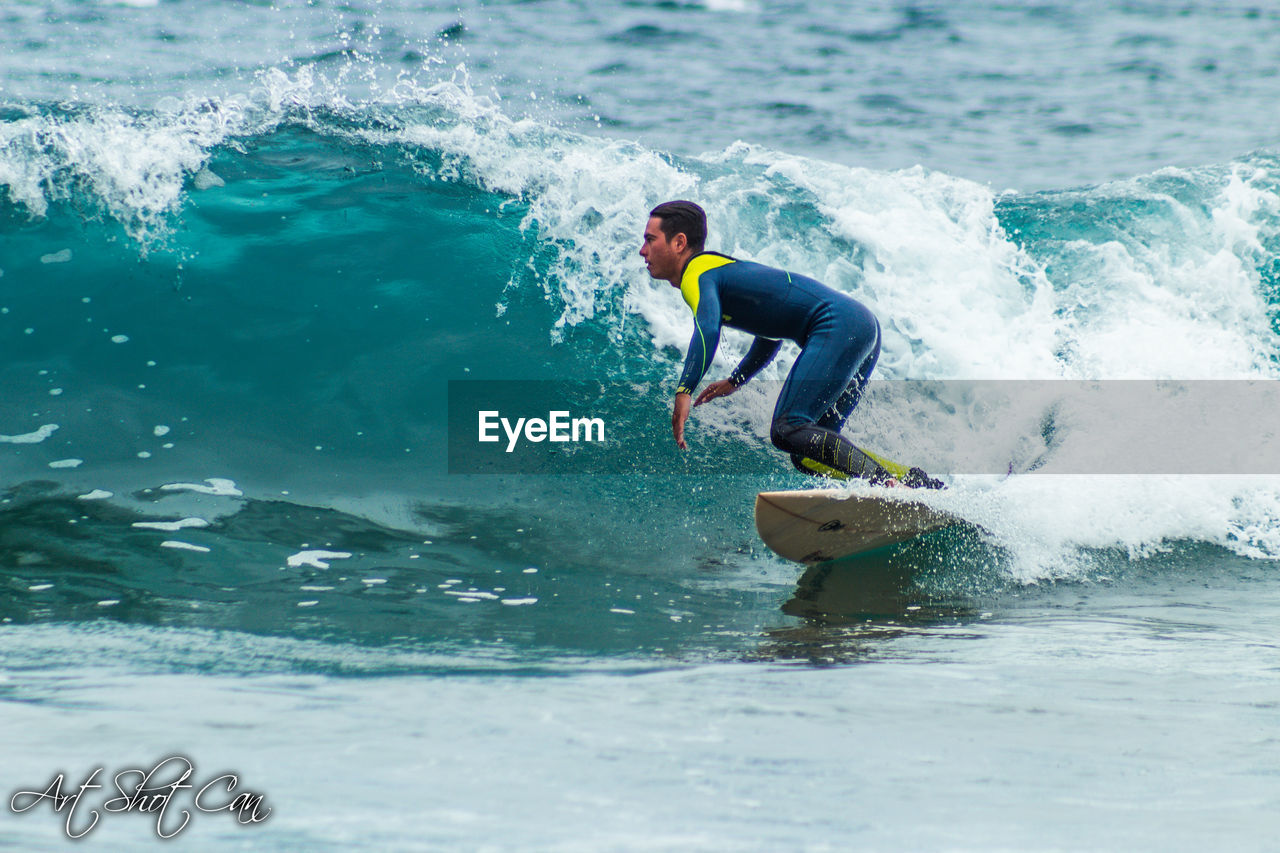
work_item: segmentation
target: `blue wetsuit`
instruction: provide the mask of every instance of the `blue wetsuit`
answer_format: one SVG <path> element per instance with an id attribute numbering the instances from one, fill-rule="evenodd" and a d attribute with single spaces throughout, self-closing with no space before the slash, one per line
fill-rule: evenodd
<path id="1" fill-rule="evenodd" d="M 694 331 L 677 393 L 692 393 L 710 366 L 723 325 L 756 335 L 754 343 L 729 378 L 736 385 L 743 385 L 774 358 L 784 338 L 794 341 L 802 347 L 777 399 L 770 435 L 773 445 L 789 453 L 797 468 L 807 473 L 862 477 L 877 481 L 905 475 L 903 467 L 864 452 L 839 435 L 841 427 L 861 398 L 880 351 L 880 327 L 873 313 L 859 301 L 807 277 L 708 251 L 692 257 L 682 273 L 681 292 L 694 314 Z"/>

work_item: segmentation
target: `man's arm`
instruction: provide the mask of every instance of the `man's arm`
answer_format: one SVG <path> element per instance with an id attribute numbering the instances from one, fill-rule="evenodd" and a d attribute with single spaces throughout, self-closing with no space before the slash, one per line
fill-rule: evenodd
<path id="1" fill-rule="evenodd" d="M 678 447 L 683 450 L 688 448 L 684 438 L 684 426 L 689 414 L 691 396 L 687 393 L 678 393 L 675 398 L 672 417 L 673 436 Z"/>
<path id="2" fill-rule="evenodd" d="M 680 381 L 677 387 L 672 416 L 673 435 L 679 449 L 686 449 L 683 430 L 691 405 L 691 394 L 707 371 L 716 351 L 721 330 L 721 316 L 718 290 L 714 284 L 707 285 L 700 281 L 696 284 L 691 303 L 694 307 L 694 329 Z"/>
<path id="3" fill-rule="evenodd" d="M 692 394 L 710 366 L 718 345 L 721 328 L 721 314 L 717 288 L 713 286 L 701 286 L 696 296 L 697 304 L 694 316 L 694 328 L 681 377 L 676 393 Z"/>
<path id="4" fill-rule="evenodd" d="M 781 340 L 760 337 L 756 337 L 748 351 L 739 364 L 730 374 L 729 381 L 738 387 L 743 385 L 773 360 L 781 346 Z"/>
<path id="5" fill-rule="evenodd" d="M 693 403 L 696 407 L 713 399 L 730 395 L 747 382 L 774 358 L 781 345 L 781 341 L 768 338 L 756 337 L 751 348 L 727 379 L 715 381 L 706 386 Z"/>

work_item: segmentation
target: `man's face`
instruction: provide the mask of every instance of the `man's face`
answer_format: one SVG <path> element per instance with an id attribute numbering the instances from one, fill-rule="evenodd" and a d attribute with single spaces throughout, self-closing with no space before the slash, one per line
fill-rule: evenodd
<path id="1" fill-rule="evenodd" d="M 688 243 L 684 234 L 679 233 L 669 240 L 661 229 L 662 220 L 658 217 L 650 217 L 646 226 L 640 254 L 645 260 L 649 273 L 653 278 L 669 280 L 678 279 L 680 272 L 680 254 Z"/>

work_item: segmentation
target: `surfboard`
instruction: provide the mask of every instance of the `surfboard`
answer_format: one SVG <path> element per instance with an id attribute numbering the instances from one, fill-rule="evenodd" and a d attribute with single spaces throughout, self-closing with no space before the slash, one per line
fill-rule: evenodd
<path id="1" fill-rule="evenodd" d="M 852 494 L 840 489 L 758 492 L 755 508 L 757 533 L 769 548 L 784 558 L 809 564 L 847 557 L 910 540 L 923 534 L 963 522 L 960 518 L 931 507 L 904 489 L 883 489 L 884 494 Z"/>

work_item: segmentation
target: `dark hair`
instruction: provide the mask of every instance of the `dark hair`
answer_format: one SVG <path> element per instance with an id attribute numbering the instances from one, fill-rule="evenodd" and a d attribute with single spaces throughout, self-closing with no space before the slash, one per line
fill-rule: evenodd
<path id="1" fill-rule="evenodd" d="M 701 252 L 705 244 L 707 233 L 706 215 L 703 209 L 693 202 L 682 200 L 663 202 L 650 211 L 650 216 L 660 218 L 662 231 L 669 241 L 678 233 L 684 233 L 691 248 L 696 252 Z"/>

